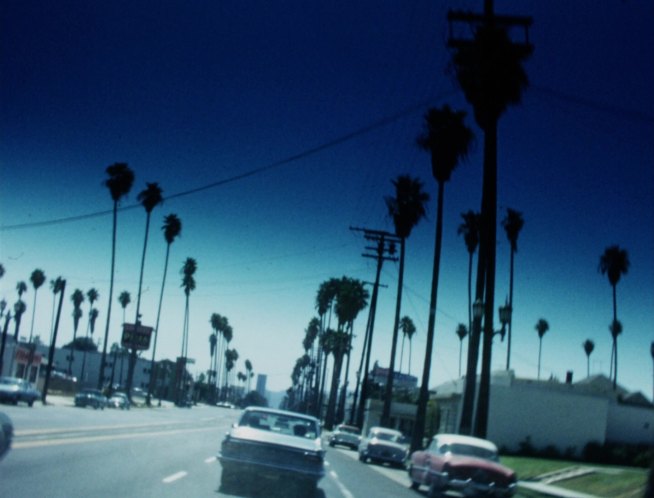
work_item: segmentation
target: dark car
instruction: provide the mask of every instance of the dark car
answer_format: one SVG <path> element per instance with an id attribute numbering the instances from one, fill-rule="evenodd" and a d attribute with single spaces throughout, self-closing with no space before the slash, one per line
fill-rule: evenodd
<path id="1" fill-rule="evenodd" d="M 15 405 L 19 402 L 25 402 L 31 407 L 35 401 L 41 398 L 41 394 L 29 381 L 14 377 L 0 377 L 0 401 L 10 402 Z"/>
<path id="2" fill-rule="evenodd" d="M 4 413 L 0 412 L 0 461 L 4 456 L 10 449 L 13 436 L 13 426 L 11 421 L 9 417 Z"/>
<path id="3" fill-rule="evenodd" d="M 429 446 L 424 450 L 413 452 L 408 473 L 412 483 L 412 488 L 417 489 L 422 485 L 429 486 L 429 497 L 441 497 L 446 492 L 452 490 L 460 492 L 465 496 L 494 497 L 512 497 L 517 489 L 517 479 L 514 471 L 500 464 L 497 447 L 490 441 L 473 437 L 450 434 L 435 435 Z"/>
<path id="4" fill-rule="evenodd" d="M 318 481 L 324 476 L 324 460 L 325 452 L 322 446 L 319 421 L 313 417 L 293 412 L 255 407 L 250 407 L 245 409 L 238 423 L 233 426 L 223 441 L 218 457 L 222 467 L 221 485 L 226 489 L 241 483 L 261 482 L 266 479 L 295 485 L 301 496 L 310 496 L 315 493 Z"/>
<path id="5" fill-rule="evenodd" d="M 358 449 L 359 455 L 359 460 L 365 463 L 369 460 L 376 463 L 386 463 L 400 467 L 404 467 L 409 454 L 408 448 L 402 433 L 396 430 L 379 427 L 371 427 L 366 438 L 362 439 Z"/>
<path id="6" fill-rule="evenodd" d="M 104 409 L 107 404 L 107 398 L 103 395 L 101 391 L 97 389 L 84 389 L 75 395 L 74 402 L 76 407 L 85 407 L 90 406 L 96 409 Z"/>

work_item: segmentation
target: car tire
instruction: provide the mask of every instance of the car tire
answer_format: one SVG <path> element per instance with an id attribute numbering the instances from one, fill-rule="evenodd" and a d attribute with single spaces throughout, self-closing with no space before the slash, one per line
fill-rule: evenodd
<path id="1" fill-rule="evenodd" d="M 443 498 L 444 496 L 443 491 L 439 488 L 436 487 L 434 483 L 432 483 L 429 488 L 428 495 L 429 498 Z"/>
<path id="2" fill-rule="evenodd" d="M 308 498 L 315 497 L 317 490 L 317 481 L 311 480 L 307 480 L 300 483 L 298 492 L 300 493 L 297 495 L 303 498 Z"/>
<path id="3" fill-rule="evenodd" d="M 225 469 L 223 466 L 221 477 L 221 487 L 223 491 L 229 491 L 233 490 L 237 485 L 239 481 L 239 477 L 236 471 Z"/>
<path id="4" fill-rule="evenodd" d="M 330 447 L 334 447 L 335 445 L 335 443 L 330 441 L 329 444 Z"/>
<path id="5" fill-rule="evenodd" d="M 34 403 L 34 400 L 30 400 L 27 402 L 29 407 L 32 407 Z"/>

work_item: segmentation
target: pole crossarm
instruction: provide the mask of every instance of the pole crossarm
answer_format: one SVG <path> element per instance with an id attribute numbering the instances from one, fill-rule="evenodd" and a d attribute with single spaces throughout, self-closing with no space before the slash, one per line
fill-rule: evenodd
<path id="1" fill-rule="evenodd" d="M 448 46 L 455 49 L 469 46 L 474 43 L 473 38 L 455 37 L 454 35 L 456 23 L 465 23 L 469 29 L 465 31 L 475 33 L 478 28 L 491 24 L 496 27 L 504 29 L 508 32 L 512 28 L 522 28 L 524 32 L 524 42 L 513 42 L 512 45 L 522 56 L 526 56 L 532 53 L 534 48 L 529 39 L 529 29 L 533 23 L 533 18 L 529 16 L 495 15 L 480 14 L 464 11 L 454 11 L 448 11 L 447 18 L 449 27 Z"/>

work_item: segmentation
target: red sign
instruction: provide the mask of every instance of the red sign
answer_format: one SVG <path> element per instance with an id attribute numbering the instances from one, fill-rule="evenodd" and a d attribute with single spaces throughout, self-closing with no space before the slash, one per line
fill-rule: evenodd
<path id="1" fill-rule="evenodd" d="M 121 340 L 121 344 L 123 347 L 141 350 L 145 350 L 149 349 L 151 335 L 154 327 L 147 327 L 147 326 L 124 323 L 123 326 L 123 331 Z"/>

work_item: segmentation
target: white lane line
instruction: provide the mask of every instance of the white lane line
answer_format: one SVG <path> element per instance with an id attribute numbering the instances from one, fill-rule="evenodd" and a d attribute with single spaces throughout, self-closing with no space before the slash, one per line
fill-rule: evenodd
<path id="1" fill-rule="evenodd" d="M 204 463 L 209 464 L 214 462 L 218 459 L 214 456 L 213 456 L 204 460 Z"/>
<path id="2" fill-rule="evenodd" d="M 343 485 L 339 479 L 337 474 L 333 471 L 328 472 L 332 478 L 333 479 L 342 495 L 346 498 L 354 498 L 354 495 Z"/>
<path id="3" fill-rule="evenodd" d="M 164 478 L 162 482 L 168 484 L 185 477 L 188 473 L 184 471 L 181 471 Z"/>

